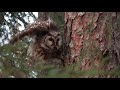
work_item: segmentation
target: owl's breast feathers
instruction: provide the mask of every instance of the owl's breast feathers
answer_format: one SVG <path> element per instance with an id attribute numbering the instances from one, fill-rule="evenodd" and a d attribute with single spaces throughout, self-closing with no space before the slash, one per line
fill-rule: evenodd
<path id="1" fill-rule="evenodd" d="M 24 30 L 19 34 L 14 37 L 10 40 L 10 44 L 14 44 L 16 42 L 20 40 L 24 37 L 27 36 L 31 36 L 36 38 L 32 38 L 34 39 L 33 41 L 35 42 L 31 42 L 31 43 L 28 49 L 28 52 L 27 52 L 29 56 L 30 56 L 32 61 L 37 60 L 42 57 L 44 57 L 43 59 L 47 61 L 53 60 L 53 58 L 58 58 L 60 56 L 61 52 L 60 53 L 61 49 L 60 51 L 61 47 L 60 49 L 62 43 L 61 41 L 62 39 L 60 37 L 60 31 L 59 33 L 57 26 L 51 21 L 53 20 L 42 21 L 38 20 L 36 21 L 30 25 Z M 50 39 L 46 39 L 50 37 L 49 36 L 54 40 L 51 41 Z M 59 40 L 58 38 L 59 36 Z"/>

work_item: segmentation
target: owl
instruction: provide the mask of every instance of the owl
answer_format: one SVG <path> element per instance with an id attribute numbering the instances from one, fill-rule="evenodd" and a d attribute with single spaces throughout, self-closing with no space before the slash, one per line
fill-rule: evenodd
<path id="1" fill-rule="evenodd" d="M 60 58 L 62 47 L 62 38 L 60 34 L 60 32 L 56 31 L 52 31 L 52 30 L 45 35 L 43 37 L 35 36 L 33 40 L 28 49 L 28 54 L 31 58 L 31 60 L 33 63 L 38 60 L 43 60 L 47 63 L 55 62 L 56 63 L 60 63 L 61 65 L 62 61 L 60 59 L 58 62 L 58 58 L 59 60 Z M 54 60 L 56 59 L 57 61 Z"/>
<path id="2" fill-rule="evenodd" d="M 20 34 L 15 36 L 10 42 L 12 44 L 19 40 L 17 39 L 21 39 L 25 36 L 29 36 L 32 37 L 32 41 L 31 41 L 29 46 L 28 49 L 27 53 L 29 57 L 28 61 L 26 62 L 30 65 L 31 65 L 38 61 L 44 61 L 46 63 L 58 64 L 62 64 L 63 60 L 62 61 L 61 57 L 63 42 L 62 37 L 60 32 L 55 24 L 49 20 L 45 21 L 39 21 L 39 20 L 35 22 L 28 27 Z"/>

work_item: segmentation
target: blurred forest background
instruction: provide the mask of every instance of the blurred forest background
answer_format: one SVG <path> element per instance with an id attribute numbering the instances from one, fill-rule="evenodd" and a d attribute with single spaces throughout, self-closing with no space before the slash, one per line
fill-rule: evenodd
<path id="1" fill-rule="evenodd" d="M 97 77 L 95 78 L 102 77 L 106 77 L 110 78 L 111 76 L 114 77 L 120 77 L 120 66 L 119 68 L 120 60 L 120 50 L 119 46 L 120 42 L 119 35 L 120 37 L 119 31 L 120 13 L 113 13 L 103 12 L 105 13 L 97 12 L 85 12 L 87 13 L 79 12 L 76 13 L 72 12 L 73 13 L 66 12 L 68 13 L 62 12 L 49 12 L 49 15 L 56 23 L 58 25 L 63 33 L 64 29 L 65 24 L 69 30 L 70 29 L 72 33 L 71 36 L 72 36 L 70 46 L 69 44 L 72 53 L 71 58 L 73 55 L 73 61 L 70 62 L 73 64 L 66 66 L 68 67 L 56 67 L 53 65 L 42 65 L 42 63 L 37 63 L 36 65 L 29 67 L 25 64 L 28 58 L 27 53 L 27 49 L 29 44 L 31 40 L 30 38 L 26 37 L 15 44 L 14 45 L 10 45 L 8 44 L 10 39 L 23 30 L 30 24 L 36 20 L 38 18 L 42 18 L 44 15 L 43 16 L 41 12 L 0 12 L 0 78 L 70 78 L 83 77 L 88 78 Z M 80 59 L 75 61 L 74 62 L 74 57 L 76 60 L 76 56 Z M 73 46 L 75 49 L 71 48 Z M 105 70 L 108 68 L 110 70 Z M 70 28 L 68 27 L 71 26 Z"/>

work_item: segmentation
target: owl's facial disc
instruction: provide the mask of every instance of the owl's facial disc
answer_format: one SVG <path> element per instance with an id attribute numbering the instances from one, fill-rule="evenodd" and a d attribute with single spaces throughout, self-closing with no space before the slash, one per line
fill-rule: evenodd
<path id="1" fill-rule="evenodd" d="M 56 46 L 58 50 L 62 45 L 62 38 L 59 36 L 56 40 Z"/>
<path id="2" fill-rule="evenodd" d="M 48 36 L 45 41 L 47 47 L 50 47 L 48 48 L 53 50 L 55 45 L 54 44 L 54 39 L 50 36 Z"/>
<path id="3" fill-rule="evenodd" d="M 51 38 L 49 38 L 47 44 L 49 45 L 47 46 L 52 46 L 53 44 L 53 39 Z"/>

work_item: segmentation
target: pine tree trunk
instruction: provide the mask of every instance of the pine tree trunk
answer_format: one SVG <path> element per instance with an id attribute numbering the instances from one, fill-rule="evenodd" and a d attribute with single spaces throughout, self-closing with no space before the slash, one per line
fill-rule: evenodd
<path id="1" fill-rule="evenodd" d="M 120 13 L 112 12 L 66 12 L 65 15 L 65 21 L 66 25 L 65 34 L 65 41 L 67 42 L 68 52 L 66 58 L 65 57 L 66 64 L 72 64 L 75 62 L 80 62 L 80 70 L 88 70 L 94 68 L 108 70 L 110 70 L 119 66 L 120 60 L 120 30 L 119 32 L 120 26 Z"/>

